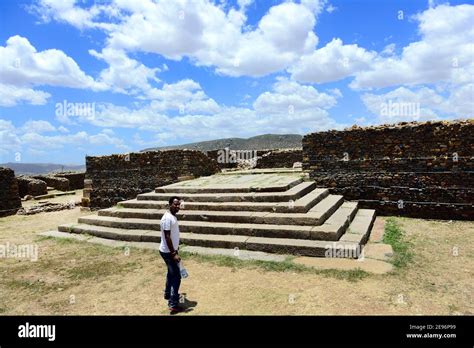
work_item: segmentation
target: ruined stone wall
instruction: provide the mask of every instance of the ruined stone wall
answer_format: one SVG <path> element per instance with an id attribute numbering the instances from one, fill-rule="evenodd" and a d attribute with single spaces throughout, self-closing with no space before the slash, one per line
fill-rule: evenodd
<path id="1" fill-rule="evenodd" d="M 47 185 L 44 181 L 26 176 L 18 176 L 17 179 L 18 182 L 19 196 L 23 197 L 27 195 L 36 196 L 47 194 Z"/>
<path id="2" fill-rule="evenodd" d="M 18 182 L 14 175 L 14 171 L 8 168 L 0 167 L 0 217 L 15 214 L 21 207 L 21 200 L 19 195 L 18 186 Z"/>
<path id="3" fill-rule="evenodd" d="M 69 184 L 69 180 L 65 178 L 60 177 L 56 177 L 52 175 L 36 175 L 32 177 L 46 182 L 47 186 L 52 187 L 58 190 L 63 191 L 67 191 L 70 189 Z"/>
<path id="4" fill-rule="evenodd" d="M 229 150 L 227 155 L 224 149 L 207 151 L 207 156 L 208 156 L 216 161 L 221 169 L 238 168 L 239 164 L 238 161 L 232 161 L 232 151 L 236 151 L 236 158 L 247 158 L 256 154 L 257 158 L 257 163 L 256 168 L 292 168 L 295 162 L 302 162 L 302 149 L 280 149 L 258 150 L 254 152 L 250 150 Z"/>
<path id="5" fill-rule="evenodd" d="M 281 150 L 277 149 L 268 151 L 263 154 L 259 155 L 257 162 L 256 168 L 292 168 L 295 162 L 302 162 L 303 155 L 302 153 L 302 149 L 283 149 Z"/>
<path id="6" fill-rule="evenodd" d="M 154 151 L 95 157 L 86 157 L 86 193 L 89 199 L 90 208 L 100 208 L 109 207 L 121 201 L 134 198 L 141 193 L 153 191 L 156 187 L 173 183 L 179 181 L 181 177 L 190 176 L 197 177 L 211 175 L 220 171 L 216 162 L 200 151 L 188 150 L 170 150 L 166 151 Z"/>
<path id="7" fill-rule="evenodd" d="M 410 123 L 363 128 L 354 127 L 343 131 L 331 131 L 308 134 L 303 139 L 303 168 L 309 171 L 311 177 L 320 187 L 329 187 L 333 193 L 342 194 L 348 200 L 359 200 L 362 207 L 375 208 L 379 214 L 429 218 L 474 220 L 474 120 L 467 121 Z"/>
<path id="8" fill-rule="evenodd" d="M 69 182 L 69 190 L 72 190 L 83 189 L 84 187 L 85 172 L 59 172 L 61 173 L 56 173 L 55 172 L 54 177 L 58 177 L 67 179 Z"/>

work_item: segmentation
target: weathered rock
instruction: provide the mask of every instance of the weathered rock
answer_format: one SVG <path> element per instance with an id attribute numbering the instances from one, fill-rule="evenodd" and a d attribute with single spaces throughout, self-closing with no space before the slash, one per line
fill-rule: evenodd
<path id="1" fill-rule="evenodd" d="M 20 197 L 25 197 L 26 195 L 31 196 L 37 196 L 47 194 L 47 186 L 46 182 L 41 180 L 26 176 L 18 176 L 17 178 L 18 182 L 19 192 Z"/>
<path id="2" fill-rule="evenodd" d="M 72 172 L 64 172 L 56 173 L 52 176 L 56 177 L 68 179 L 69 183 L 69 190 L 72 190 L 83 189 L 84 187 L 85 172 L 74 172 L 70 171 Z"/>
<path id="3" fill-rule="evenodd" d="M 80 205 L 80 202 L 60 203 L 40 202 L 39 204 L 29 207 L 24 207 L 17 211 L 17 215 L 31 215 L 46 212 L 58 211 L 68 209 L 74 209 L 75 207 Z"/>
<path id="4" fill-rule="evenodd" d="M 8 168 L 0 167 L 0 217 L 15 214 L 21 207 L 21 200 L 19 195 L 18 186 L 18 182 L 14 175 L 14 171 Z"/>
<path id="5" fill-rule="evenodd" d="M 46 182 L 47 186 L 49 186 L 61 191 L 68 191 L 69 189 L 69 180 L 65 178 L 60 177 L 56 177 L 53 175 L 36 175 L 32 177 Z"/>

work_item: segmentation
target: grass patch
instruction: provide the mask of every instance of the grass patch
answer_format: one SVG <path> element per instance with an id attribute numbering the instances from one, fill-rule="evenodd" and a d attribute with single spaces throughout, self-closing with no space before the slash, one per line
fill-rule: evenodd
<path id="1" fill-rule="evenodd" d="M 399 269 L 406 267 L 409 264 L 413 257 L 413 253 L 410 251 L 411 247 L 411 243 L 406 240 L 404 232 L 393 218 L 387 218 L 385 226 L 385 231 L 383 239 L 383 242 L 391 245 L 394 252 L 394 256 L 392 262 L 395 267 Z"/>
<path id="2" fill-rule="evenodd" d="M 186 252 L 183 251 L 179 253 L 184 259 L 188 259 L 200 262 L 205 262 L 224 267 L 229 267 L 234 271 L 238 268 L 246 268 L 259 269 L 264 271 L 283 272 L 291 272 L 316 274 L 328 277 L 355 282 L 363 279 L 370 274 L 360 269 L 352 270 L 337 270 L 333 269 L 325 270 L 321 270 L 293 263 L 291 257 L 282 262 L 254 260 L 242 260 L 234 257 L 221 255 L 205 255 Z"/>
<path id="3" fill-rule="evenodd" d="M 59 238 L 51 236 L 39 236 L 34 240 L 37 242 L 50 241 L 54 241 L 58 244 L 61 245 L 66 245 L 73 244 L 78 241 L 72 238 Z"/>
<path id="4" fill-rule="evenodd" d="M 71 287 L 71 284 L 59 283 L 48 283 L 36 280 L 16 279 L 6 279 L 4 282 L 5 286 L 11 289 L 16 290 L 27 290 L 41 295 L 55 291 L 59 288 L 64 289 Z"/>
<path id="5" fill-rule="evenodd" d="M 68 278 L 75 280 L 88 279 L 94 278 L 105 277 L 110 275 L 114 275 L 126 272 L 138 265 L 134 262 L 129 262 L 125 264 L 121 264 L 117 262 L 107 261 L 101 261 L 91 264 L 81 265 L 67 269 Z"/>
<path id="6" fill-rule="evenodd" d="M 120 253 L 123 251 L 124 247 L 119 246 L 115 247 L 108 246 L 100 244 L 92 243 L 87 242 L 87 240 L 80 240 L 72 238 L 63 238 L 52 236 L 38 236 L 35 240 L 39 242 L 44 241 L 52 241 L 56 242 L 59 246 L 83 246 L 89 248 L 88 252 L 89 251 L 93 251 L 96 255 L 100 255 L 105 254 L 110 255 L 117 254 L 117 249 Z M 85 234 L 80 234 L 88 239 L 95 236 L 89 234 L 83 233 Z"/>

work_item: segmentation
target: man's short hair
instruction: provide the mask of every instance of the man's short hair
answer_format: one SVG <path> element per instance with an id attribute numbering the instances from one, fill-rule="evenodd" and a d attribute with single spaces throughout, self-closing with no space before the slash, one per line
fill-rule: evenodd
<path id="1" fill-rule="evenodd" d="M 170 198 L 169 201 L 169 203 L 170 207 L 173 203 L 176 198 L 179 202 L 181 200 L 180 197 L 176 196 L 174 196 Z"/>

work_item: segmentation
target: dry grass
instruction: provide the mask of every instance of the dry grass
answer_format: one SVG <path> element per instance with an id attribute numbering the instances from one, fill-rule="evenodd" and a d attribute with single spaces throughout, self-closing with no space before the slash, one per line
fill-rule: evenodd
<path id="1" fill-rule="evenodd" d="M 320 314 L 448 314 L 473 313 L 473 292 L 474 222 L 449 222 L 399 218 L 391 219 L 404 233 L 402 243 L 408 242 L 411 258 L 403 267 L 399 267 L 391 274 L 383 275 L 341 276 L 341 272 L 315 272 L 289 265 L 245 263 L 188 255 L 183 260 L 191 277 L 183 280 L 181 290 L 189 300 L 198 302 L 192 311 L 183 315 L 228 315 L 263 314 L 267 315 Z M 166 268 L 157 252 L 133 249 L 128 254 L 122 250 L 80 242 L 38 237 L 37 232 L 52 230 L 59 224 L 76 221 L 79 216 L 90 214 L 76 209 L 26 216 L 12 216 L 0 219 L 0 244 L 38 244 L 40 258 L 36 263 L 24 259 L 0 258 L 0 313 L 25 315 L 34 314 L 75 314 L 92 315 L 96 314 L 157 315 L 166 314 L 166 302 L 161 298 Z"/>

